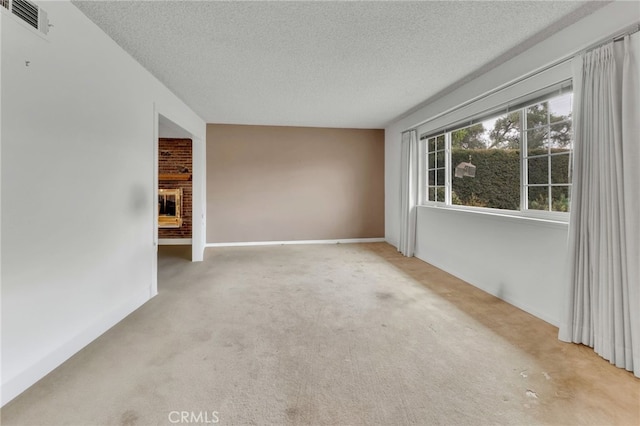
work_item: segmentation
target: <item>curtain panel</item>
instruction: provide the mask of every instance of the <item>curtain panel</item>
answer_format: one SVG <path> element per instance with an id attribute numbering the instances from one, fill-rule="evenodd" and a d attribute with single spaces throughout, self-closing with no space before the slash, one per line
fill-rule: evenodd
<path id="1" fill-rule="evenodd" d="M 412 130 L 403 133 L 401 143 L 401 195 L 400 236 L 398 250 L 404 255 L 410 257 L 414 256 L 416 231 L 416 205 L 418 201 L 418 151 L 417 130 Z"/>
<path id="2" fill-rule="evenodd" d="M 636 33 L 619 42 L 613 42 L 574 57 L 574 96 L 573 117 L 575 146 L 569 236 L 569 279 L 559 333 L 560 340 L 579 343 L 592 347 L 601 356 L 617 366 L 633 372 L 640 378 L 640 66 L 640 33 Z"/>

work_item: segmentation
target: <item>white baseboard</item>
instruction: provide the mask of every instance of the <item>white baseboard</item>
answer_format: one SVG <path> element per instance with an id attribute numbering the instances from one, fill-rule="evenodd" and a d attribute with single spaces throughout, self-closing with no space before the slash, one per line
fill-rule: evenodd
<path id="1" fill-rule="evenodd" d="M 100 318 L 81 332 L 62 344 L 57 348 L 26 369 L 2 383 L 0 394 L 0 406 L 3 406 L 23 392 L 71 357 L 138 308 L 150 299 L 149 290 L 145 290 L 131 298 L 120 306 Z"/>
<path id="2" fill-rule="evenodd" d="M 158 239 L 158 244 L 161 245 L 191 245 L 192 243 L 192 239 L 188 238 L 165 238 L 161 239 Z"/>
<path id="3" fill-rule="evenodd" d="M 385 238 L 359 238 L 357 239 L 346 239 L 324 240 L 304 240 L 282 241 L 272 241 L 250 242 L 239 242 L 217 243 L 207 243 L 206 248 L 223 247 L 257 246 L 282 245 L 289 245 L 322 244 L 339 244 L 364 243 L 385 242 Z"/>

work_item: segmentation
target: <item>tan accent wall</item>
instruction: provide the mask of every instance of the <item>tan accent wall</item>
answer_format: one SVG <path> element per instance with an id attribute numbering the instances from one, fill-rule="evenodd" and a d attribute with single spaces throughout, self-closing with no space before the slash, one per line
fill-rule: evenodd
<path id="1" fill-rule="evenodd" d="M 374 130 L 261 126 L 207 124 L 207 243 L 375 238 L 384 236 L 384 130 Z"/>

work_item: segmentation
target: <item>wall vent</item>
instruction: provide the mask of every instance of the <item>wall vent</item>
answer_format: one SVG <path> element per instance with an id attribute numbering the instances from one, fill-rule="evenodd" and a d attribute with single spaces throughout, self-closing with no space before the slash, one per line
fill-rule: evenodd
<path id="1" fill-rule="evenodd" d="M 11 11 L 17 17 L 42 33 L 47 35 L 49 28 L 49 23 L 46 11 L 45 11 L 35 4 L 27 0 L 0 0 L 1 6 Z"/>

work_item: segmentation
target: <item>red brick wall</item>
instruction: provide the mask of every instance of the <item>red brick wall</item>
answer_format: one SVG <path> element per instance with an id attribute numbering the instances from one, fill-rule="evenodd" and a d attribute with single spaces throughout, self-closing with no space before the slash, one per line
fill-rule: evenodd
<path id="1" fill-rule="evenodd" d="M 187 174 L 192 175 L 193 171 L 192 166 L 192 139 L 167 139 L 161 138 L 159 141 L 159 175 L 183 173 L 184 168 L 188 169 Z M 159 239 L 172 238 L 192 238 L 192 179 L 187 180 L 173 181 L 159 180 L 159 189 L 169 189 L 182 188 L 182 216 L 183 222 L 181 228 L 160 228 L 158 235 Z"/>

